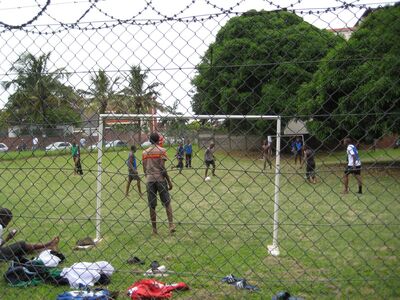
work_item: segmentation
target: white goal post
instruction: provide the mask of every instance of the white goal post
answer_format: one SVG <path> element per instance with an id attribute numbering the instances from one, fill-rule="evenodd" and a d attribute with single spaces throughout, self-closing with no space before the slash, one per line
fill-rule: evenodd
<path id="1" fill-rule="evenodd" d="M 102 181 L 101 179 L 103 171 L 102 167 L 104 130 L 104 124 L 107 119 L 116 119 L 120 120 L 137 119 L 183 119 L 206 120 L 231 119 L 264 120 L 272 120 L 276 121 L 276 151 L 275 174 L 274 204 L 273 225 L 273 237 L 272 244 L 267 246 L 269 255 L 279 256 L 278 234 L 279 224 L 278 219 L 280 187 L 280 162 L 281 140 L 281 117 L 276 115 L 206 115 L 174 114 L 163 115 L 157 114 L 100 114 L 99 117 L 98 138 L 98 142 L 97 146 L 98 150 L 97 169 L 97 175 L 96 180 L 97 184 L 96 199 L 96 243 L 101 240 L 101 225 L 102 217 L 101 213 L 102 199 L 101 195 L 102 187 Z"/>

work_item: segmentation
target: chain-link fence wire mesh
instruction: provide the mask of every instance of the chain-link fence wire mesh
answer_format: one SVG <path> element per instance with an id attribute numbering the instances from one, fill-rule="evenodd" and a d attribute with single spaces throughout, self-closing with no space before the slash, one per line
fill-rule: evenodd
<path id="1" fill-rule="evenodd" d="M 174 293 L 174 297 L 185 299 L 268 299 L 281 290 L 308 299 L 331 298 L 399 298 L 399 172 L 400 156 L 398 131 L 400 120 L 399 84 L 400 56 L 399 42 L 400 8 L 395 2 L 335 1 L 323 5 L 308 1 L 183 1 L 170 6 L 154 0 L 132 4 L 127 1 L 51 1 L 1 2 L 0 44 L 1 69 L 0 158 L 0 208 L 0 233 L 2 238 L 0 272 L 5 275 L 13 258 L 19 254 L 29 260 L 44 249 L 57 248 L 66 258 L 56 269 L 64 271 L 57 284 L 42 272 L 35 281 L 17 282 L 30 287 L 19 290 L 3 280 L 0 284 L 0 299 L 55 299 L 57 295 L 82 282 L 87 265 L 75 266 L 75 273 L 69 269 L 74 263 L 107 261 L 114 270 L 106 287 L 125 299 L 128 287 L 144 278 L 154 278 L 145 274 L 154 260 L 167 268 L 165 276 L 155 278 L 167 283 L 184 282 L 190 287 L 189 291 Z M 165 172 L 159 173 L 160 156 L 166 156 L 165 169 L 171 181 L 171 210 L 164 209 L 159 195 L 155 224 L 150 223 L 149 189 L 154 189 L 153 176 L 165 178 Z M 280 116 L 283 132 L 277 133 L 276 120 L 215 117 L 217 115 Z M 276 210 L 279 217 L 278 245 L 279 255 L 270 254 Z M 230 277 L 231 284 L 221 281 L 229 273 L 260 289 L 255 291 Z M 162 140 L 156 147 L 148 140 L 151 132 L 158 132 Z M 152 116 L 120 118 L 117 114 L 143 114 Z M 20 258 L 20 265 L 27 267 L 33 263 Z M 88 244 L 87 249 L 79 250 L 78 244 Z M 196 115 L 210 115 L 210 119 L 200 119 Z M 110 266 L 100 264 L 107 275 Z M 275 204 L 277 186 L 280 205 Z M 96 228 L 100 223 L 101 232 L 96 237 Z M 110 115 L 99 122 L 101 113 Z M 167 152 L 159 153 L 161 145 Z"/>

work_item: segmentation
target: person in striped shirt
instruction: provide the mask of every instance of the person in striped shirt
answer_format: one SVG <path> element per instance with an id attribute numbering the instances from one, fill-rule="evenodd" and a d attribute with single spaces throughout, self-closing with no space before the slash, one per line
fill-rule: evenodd
<path id="1" fill-rule="evenodd" d="M 157 199 L 157 193 L 159 194 L 162 205 L 165 207 L 168 220 L 170 233 L 173 234 L 176 230 L 173 220 L 173 215 L 170 196 L 169 192 L 173 187 L 172 183 L 165 167 L 165 162 L 167 158 L 166 150 L 158 145 L 160 137 L 158 133 L 152 132 L 149 139 L 152 145 L 147 149 L 143 151 L 142 158 L 143 169 L 146 177 L 147 184 L 146 184 L 148 199 L 148 203 L 150 211 L 150 217 L 152 225 L 153 234 L 158 235 L 157 226 L 157 217 L 156 213 Z"/>

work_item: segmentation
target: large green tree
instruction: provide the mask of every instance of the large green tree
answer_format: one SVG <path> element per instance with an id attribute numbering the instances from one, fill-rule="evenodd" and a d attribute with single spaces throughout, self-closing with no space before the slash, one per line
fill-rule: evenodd
<path id="1" fill-rule="evenodd" d="M 364 19 L 348 41 L 332 49 L 320 65 L 319 70 L 314 74 L 313 79 L 299 90 L 298 108 L 305 117 L 309 131 L 321 140 L 326 142 L 340 140 L 343 136 L 350 135 L 357 139 L 369 142 L 387 133 L 399 132 L 400 122 L 400 6 L 382 8 L 372 12 Z"/>
<path id="2" fill-rule="evenodd" d="M 59 124 L 73 123 L 79 121 L 79 114 L 73 109 L 77 96 L 73 89 L 62 82 L 67 76 L 63 69 L 49 70 L 48 63 L 51 53 L 43 54 L 37 57 L 30 53 L 25 53 L 14 63 L 10 70 L 11 74 L 15 73 L 15 78 L 9 81 L 2 82 L 3 87 L 8 90 L 12 87 L 14 91 L 9 97 L 8 101 L 5 106 L 5 111 L 3 115 L 3 120 L 10 125 L 39 125 L 42 129 L 52 128 Z"/>
<path id="3" fill-rule="evenodd" d="M 295 14 L 285 11 L 249 11 L 241 16 L 232 18 L 227 23 L 217 34 L 215 42 L 210 45 L 197 68 L 197 74 L 192 81 L 196 89 L 192 99 L 193 110 L 200 114 L 276 114 L 289 116 L 296 114 L 296 96 L 298 88 L 305 82 L 309 81 L 317 68 L 317 61 L 324 57 L 330 48 L 334 47 L 337 42 L 338 38 L 325 30 L 321 30 L 311 25 Z"/>

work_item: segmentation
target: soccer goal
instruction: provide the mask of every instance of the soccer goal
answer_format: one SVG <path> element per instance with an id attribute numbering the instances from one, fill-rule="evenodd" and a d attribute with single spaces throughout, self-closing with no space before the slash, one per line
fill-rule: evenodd
<path id="1" fill-rule="evenodd" d="M 95 242 L 99 242 L 102 238 L 101 228 L 102 222 L 102 194 L 103 186 L 102 181 L 103 167 L 102 163 L 104 152 L 105 136 L 104 131 L 108 120 L 118 120 L 122 124 L 132 123 L 146 124 L 150 124 L 150 131 L 156 129 L 157 120 L 163 120 L 164 124 L 185 124 L 185 122 L 191 122 L 195 121 L 200 122 L 214 124 L 231 120 L 276 121 L 276 151 L 274 177 L 274 196 L 272 244 L 267 245 L 268 253 L 274 256 L 279 256 L 278 234 L 279 226 L 278 218 L 279 210 L 280 178 L 281 168 L 280 164 L 281 142 L 281 117 L 276 115 L 200 115 L 178 114 L 160 115 L 162 114 L 101 114 L 99 117 L 98 138 L 97 149 L 98 147 L 97 170 L 97 175 L 96 179 L 97 184 L 96 197 L 96 237 Z M 175 138 L 172 142 L 177 142 Z"/>

